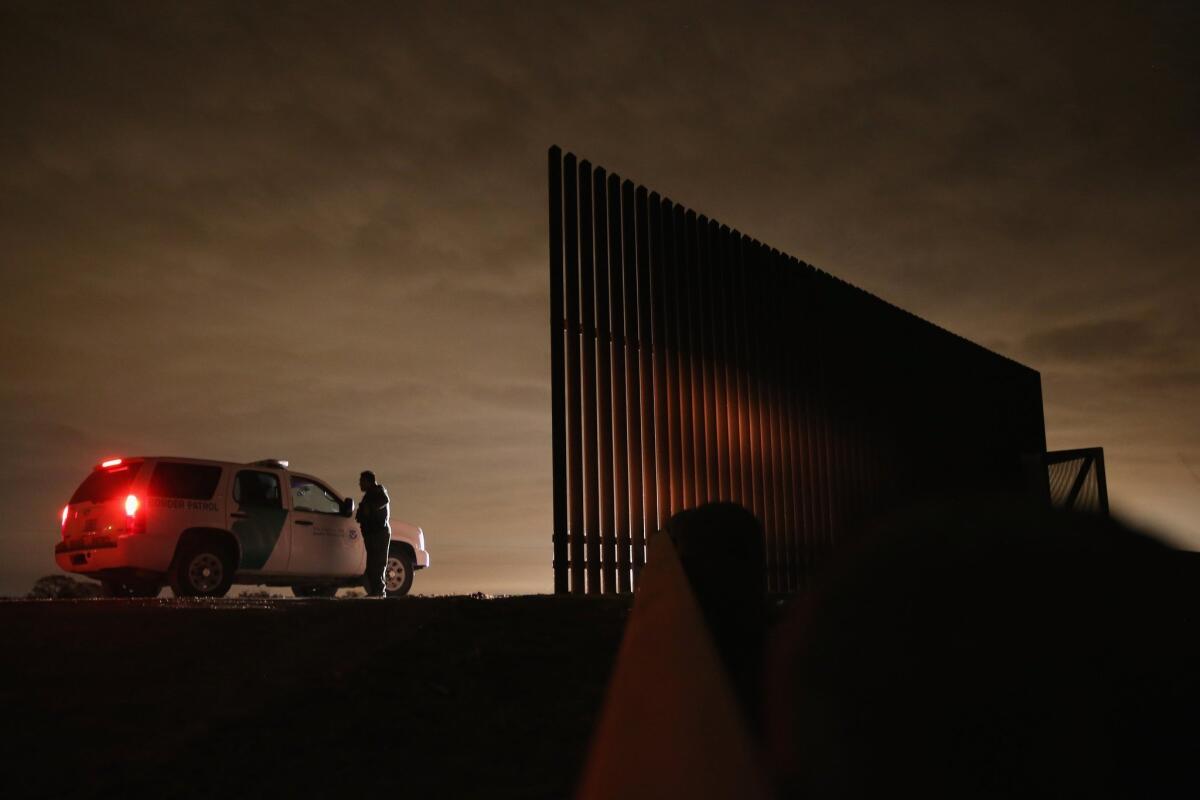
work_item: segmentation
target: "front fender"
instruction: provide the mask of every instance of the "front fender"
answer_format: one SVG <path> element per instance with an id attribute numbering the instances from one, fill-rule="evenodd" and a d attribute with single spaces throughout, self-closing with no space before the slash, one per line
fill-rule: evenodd
<path id="1" fill-rule="evenodd" d="M 419 526 L 404 522 L 392 522 L 391 527 L 391 539 L 393 543 L 402 543 L 412 550 L 413 561 L 415 569 L 423 569 L 429 567 L 431 562 L 429 553 L 426 549 L 423 531 Z"/>

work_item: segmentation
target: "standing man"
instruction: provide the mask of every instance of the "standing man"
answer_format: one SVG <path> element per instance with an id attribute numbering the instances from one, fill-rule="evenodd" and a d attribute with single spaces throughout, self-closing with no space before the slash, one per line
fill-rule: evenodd
<path id="1" fill-rule="evenodd" d="M 368 596 L 385 598 L 385 576 L 390 540 L 389 513 L 389 499 L 385 488 L 379 484 L 373 471 L 365 470 L 360 475 L 359 487 L 364 493 L 356 514 L 356 520 L 360 526 L 367 555 L 364 583 Z"/>

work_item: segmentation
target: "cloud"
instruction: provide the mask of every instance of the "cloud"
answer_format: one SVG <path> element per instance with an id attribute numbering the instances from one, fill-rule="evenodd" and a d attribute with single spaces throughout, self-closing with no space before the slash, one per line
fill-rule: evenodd
<path id="1" fill-rule="evenodd" d="M 1097 362 L 1142 355 L 1157 345 L 1158 339 L 1151 325 L 1144 320 L 1132 319 L 1109 319 L 1062 325 L 1032 334 L 1025 339 L 1021 347 L 1035 359 L 1074 362 Z"/>
<path id="2" fill-rule="evenodd" d="M 0 297 L 0 424 L 7 444 L 0 471 L 40 477 L 0 491 L 0 503 L 22 510 L 6 554 L 45 573 L 45 516 L 99 454 L 136 450 L 250 459 L 279 451 L 345 487 L 367 461 L 395 479 L 408 513 L 455 548 L 499 537 L 527 548 L 529 573 L 547 574 L 549 491 L 544 148 L 554 141 L 967 337 L 993 343 L 1042 371 L 1050 421 L 1082 440 L 1175 439 L 1195 420 L 1200 246 L 1192 217 L 1200 168 L 1194 83 L 1196 15 L 1182 4 L 1104 5 L 1079 16 L 1036 3 L 918 8 L 878 2 L 571 6 L 539 0 L 515 8 L 491 3 L 295 3 L 282 10 L 236 3 L 7 4 L 0 13 L 0 252 L 5 281 Z"/>

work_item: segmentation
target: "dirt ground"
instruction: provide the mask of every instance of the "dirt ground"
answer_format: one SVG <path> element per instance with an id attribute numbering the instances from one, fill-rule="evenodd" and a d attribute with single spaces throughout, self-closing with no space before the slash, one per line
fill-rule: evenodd
<path id="1" fill-rule="evenodd" d="M 3 769 L 6 798 L 131 796 L 192 797 L 251 796 L 315 796 L 332 791 L 367 796 L 468 797 L 565 797 L 573 790 L 633 599 L 529 596 L 496 599 L 438 598 L 304 600 L 300 599 L 0 601 L 4 654 L 0 668 L 0 702 L 4 719 Z"/>

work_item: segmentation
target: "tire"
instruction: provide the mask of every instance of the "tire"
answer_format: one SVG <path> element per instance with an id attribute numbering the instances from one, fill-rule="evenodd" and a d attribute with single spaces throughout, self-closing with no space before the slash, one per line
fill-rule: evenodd
<path id="1" fill-rule="evenodd" d="M 101 580 L 103 596 L 113 598 L 152 598 L 157 596 L 161 590 L 161 585 L 146 582 Z"/>
<path id="2" fill-rule="evenodd" d="M 389 551 L 385 574 L 385 590 L 388 596 L 402 596 L 408 594 L 412 586 L 414 571 L 412 558 L 404 548 L 392 547 Z"/>
<path id="3" fill-rule="evenodd" d="M 292 593 L 295 597 L 302 598 L 331 598 L 335 596 L 339 587 L 335 585 L 323 584 L 300 584 L 291 586 Z"/>
<path id="4" fill-rule="evenodd" d="M 222 597 L 226 595 L 233 581 L 234 565 L 227 548 L 216 542 L 200 540 L 186 544 L 178 553 L 171 574 L 171 587 L 177 597 Z"/>

